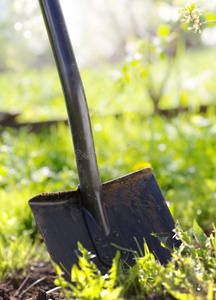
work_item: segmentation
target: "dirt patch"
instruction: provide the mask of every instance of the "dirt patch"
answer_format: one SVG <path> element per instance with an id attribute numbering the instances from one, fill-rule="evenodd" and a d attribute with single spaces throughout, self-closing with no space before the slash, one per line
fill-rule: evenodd
<path id="1" fill-rule="evenodd" d="M 38 262 L 33 264 L 27 269 L 25 277 L 20 270 L 12 275 L 8 276 L 4 282 L 0 284 L 0 300 L 30 299 L 33 300 L 60 300 L 66 299 L 65 297 L 60 295 L 60 289 L 54 285 L 54 280 L 56 279 L 56 275 L 53 267 L 50 262 Z"/>

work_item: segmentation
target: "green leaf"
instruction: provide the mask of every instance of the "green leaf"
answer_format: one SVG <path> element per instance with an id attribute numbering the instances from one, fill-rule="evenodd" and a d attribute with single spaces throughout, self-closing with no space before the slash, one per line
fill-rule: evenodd
<path id="1" fill-rule="evenodd" d="M 183 293 L 179 291 L 174 291 L 170 289 L 169 292 L 171 295 L 177 299 L 182 300 L 195 300 L 194 296 L 193 294 L 189 294 Z M 199 299 L 201 300 L 201 298 L 197 298 L 195 299 Z"/>
<path id="2" fill-rule="evenodd" d="M 214 235 L 213 236 L 213 232 L 210 236 L 212 245 L 214 249 L 215 257 L 216 259 L 216 226 L 213 224 L 212 223 Z"/>
<path id="3" fill-rule="evenodd" d="M 212 280 L 210 283 L 209 281 L 208 288 L 207 300 L 211 300 L 215 298 L 213 298 L 214 296 L 214 283 Z"/>
<path id="4" fill-rule="evenodd" d="M 119 297 L 120 297 L 121 292 L 123 288 L 122 286 L 120 287 L 118 287 L 109 292 L 107 290 L 103 290 L 101 294 L 103 299 L 105 300 L 120 299 Z"/>
<path id="5" fill-rule="evenodd" d="M 115 257 L 114 256 L 113 261 L 111 269 L 109 270 L 110 276 L 110 286 L 114 287 L 114 286 L 116 282 L 118 273 L 118 269 L 120 257 L 120 251 L 117 251 Z"/>
<path id="6" fill-rule="evenodd" d="M 199 244 L 203 247 L 205 247 L 205 243 L 206 243 L 208 239 L 207 237 L 201 228 L 196 221 L 197 220 L 194 220 L 193 225 L 193 232 L 196 239 Z"/>
<path id="7" fill-rule="evenodd" d="M 190 11 L 191 12 L 195 9 L 196 5 L 196 4 L 195 0 L 194 2 L 190 3 L 190 5 L 188 5 L 188 8 Z"/>

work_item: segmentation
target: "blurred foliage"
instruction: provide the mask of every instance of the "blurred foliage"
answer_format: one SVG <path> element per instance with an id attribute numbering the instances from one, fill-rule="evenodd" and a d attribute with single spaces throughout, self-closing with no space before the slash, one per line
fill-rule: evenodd
<path id="1" fill-rule="evenodd" d="M 0 7 L 1 12 L 0 21 L 0 41 L 1 45 L 0 52 L 0 71 L 11 70 L 15 70 L 19 71 L 24 68 L 37 67 L 42 65 L 46 62 L 48 64 L 53 61 L 51 56 L 51 52 L 47 40 L 47 36 L 46 36 L 38 3 L 36 2 L 24 0 L 12 0 L 4 1 L 0 0 Z"/>
<path id="2" fill-rule="evenodd" d="M 1 88 L 0 95 L 2 100 L 1 107 L 1 111 L 17 111 L 21 113 L 20 120 L 18 121 L 39 121 L 65 117 L 65 109 L 62 97 L 62 93 L 60 83 L 55 68 L 45 68 L 47 69 L 35 70 L 25 70 L 18 73 L 14 72 L 0 73 L 0 84 Z"/>
<path id="3" fill-rule="evenodd" d="M 140 0 L 126 1 L 119 0 L 117 1 L 101 1 L 100 4 L 95 0 L 84 2 L 79 5 L 76 0 L 71 0 L 71 10 L 68 6 L 68 1 L 61 2 L 64 9 L 69 31 L 71 34 L 73 44 L 80 62 L 88 65 L 102 63 L 105 59 L 108 61 L 121 61 L 127 53 L 127 44 L 131 37 L 135 37 L 141 39 L 152 39 L 158 35 L 167 35 L 168 31 L 172 32 L 177 32 L 180 30 L 187 45 L 198 47 L 202 46 L 201 39 L 205 44 L 208 33 L 203 31 L 203 39 L 187 31 L 188 26 L 179 22 L 179 16 L 178 9 L 185 5 L 186 1 L 182 0 L 150 1 L 152 0 L 144 1 Z M 0 17 L 0 40 L 1 44 L 0 55 L 0 70 L 4 71 L 7 69 L 20 71 L 24 68 L 37 68 L 46 65 L 52 65 L 53 61 L 44 25 L 40 11 L 38 1 L 18 0 L 9 0 L 7 1 L 0 1 L 0 8 L 2 13 Z M 210 22 L 215 18 L 215 5 L 214 1 L 204 2 L 200 0 L 199 3 L 204 10 L 204 14 L 205 21 Z M 86 13 L 90 10 L 91 14 Z"/>
<path id="4" fill-rule="evenodd" d="M 166 53 L 166 48 L 157 40 L 152 42 L 141 40 L 132 40 L 133 50 L 129 57 L 129 60 L 122 66 L 121 71 L 116 72 L 116 82 L 118 83 L 120 96 L 130 97 L 136 94 L 138 99 L 136 101 L 140 107 L 137 111 L 142 111 L 149 112 L 149 109 L 155 113 L 159 113 L 161 109 L 166 109 L 180 107 L 189 107 L 192 111 L 198 109 L 200 105 L 215 104 L 215 92 L 213 80 L 215 76 L 214 51 L 205 51 L 185 50 L 185 45 L 180 42 L 175 49 L 175 53 L 173 57 Z M 145 106 L 139 104 L 139 99 L 145 100 Z"/>
<path id="5" fill-rule="evenodd" d="M 179 46 L 176 59 L 166 60 L 160 57 L 161 45 L 154 46 L 148 42 L 134 40 L 132 39 L 129 44 L 133 48 L 132 53 L 128 54 L 128 62 L 122 64 L 89 70 L 83 69 L 81 73 L 85 88 L 91 117 L 92 116 L 121 115 L 125 113 L 137 113 L 147 116 L 153 113 L 154 109 L 153 103 L 151 95 L 157 97 L 159 110 L 180 107 L 189 107 L 190 111 L 196 113 L 199 109 L 200 105 L 214 105 L 216 96 L 215 85 L 215 77 L 216 63 L 214 58 L 215 54 L 214 50 L 187 50 L 183 47 Z M 43 121 L 57 119 L 65 119 L 67 116 L 60 83 L 56 70 L 53 68 L 45 68 L 38 70 L 30 70 L 17 73 L 13 73 L 9 72 L 0 74 L 0 83 L 1 111 L 6 111 L 15 110 L 21 113 L 18 119 L 19 122 Z M 152 45 L 151 58 L 146 58 L 146 54 Z"/>

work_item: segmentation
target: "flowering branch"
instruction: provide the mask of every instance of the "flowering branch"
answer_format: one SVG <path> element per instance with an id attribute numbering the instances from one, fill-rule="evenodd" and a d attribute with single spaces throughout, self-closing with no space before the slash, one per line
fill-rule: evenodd
<path id="1" fill-rule="evenodd" d="M 215 20 L 205 21 L 201 22 L 201 18 L 203 15 L 203 13 L 201 9 L 197 9 L 196 6 L 196 2 L 194 1 L 189 1 L 186 5 L 186 7 L 179 10 L 179 12 L 181 16 L 181 20 L 187 23 L 192 23 L 192 26 L 187 28 L 189 29 L 187 30 L 194 30 L 195 34 L 197 32 L 201 33 L 201 26 L 202 26 L 206 24 L 216 22 L 216 18 Z"/>

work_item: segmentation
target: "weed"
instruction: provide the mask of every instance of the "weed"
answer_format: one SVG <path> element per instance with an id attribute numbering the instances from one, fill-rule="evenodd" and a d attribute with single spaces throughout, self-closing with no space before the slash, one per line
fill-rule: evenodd
<path id="1" fill-rule="evenodd" d="M 176 238 L 181 241 L 181 246 L 177 249 L 173 249 L 171 259 L 166 266 L 160 264 L 155 258 L 153 254 L 149 252 L 147 244 L 144 241 L 145 256 L 135 255 L 135 265 L 126 270 L 122 266 L 120 262 L 120 253 L 117 251 L 110 271 L 103 277 L 100 272 L 91 260 L 93 256 L 78 243 L 78 247 L 81 254 L 79 257 L 79 266 L 73 265 L 71 273 L 71 279 L 73 284 L 67 282 L 63 279 L 61 269 L 55 266 L 59 278 L 55 281 L 56 285 L 63 287 L 63 292 L 71 299 L 135 299 L 133 300 L 144 299 L 149 295 L 155 294 L 164 297 L 171 295 L 177 299 L 215 299 L 216 293 L 216 260 L 215 251 L 216 247 L 215 228 L 213 224 L 214 230 L 208 238 L 195 220 L 193 224 L 193 236 L 189 233 L 183 231 L 177 222 L 174 230 Z M 193 237 L 194 236 L 196 244 L 194 243 Z"/>
<path id="2" fill-rule="evenodd" d="M 17 237 L 14 235 L 6 238 L 6 236 L 1 234 L 0 237 L 0 282 L 10 273 L 14 273 L 15 271 L 20 270 L 24 273 L 28 265 L 34 260 L 46 256 L 42 252 L 43 248 L 39 247 L 39 240 L 33 241 L 29 238 L 30 232 L 25 232 L 25 235 Z"/>

